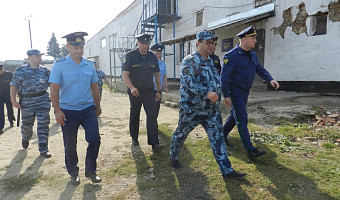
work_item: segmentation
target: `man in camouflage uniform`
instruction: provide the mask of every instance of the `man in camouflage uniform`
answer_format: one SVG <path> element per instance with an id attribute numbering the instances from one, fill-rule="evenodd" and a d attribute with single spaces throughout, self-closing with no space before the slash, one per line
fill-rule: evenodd
<path id="1" fill-rule="evenodd" d="M 49 86 L 48 82 L 50 71 L 40 64 L 42 60 L 41 55 L 44 55 L 38 50 L 32 49 L 27 51 L 29 63 L 17 68 L 13 76 L 10 89 L 11 100 L 14 107 L 21 109 L 22 113 L 22 123 L 21 127 L 22 139 L 22 148 L 27 149 L 29 145 L 29 141 L 32 137 L 33 133 L 33 127 L 36 116 L 37 119 L 37 127 L 38 143 L 40 154 L 48 159 L 52 156 L 48 150 L 48 144 L 49 128 L 50 118 L 49 114 L 51 105 L 50 102 L 49 94 L 46 92 Z M 17 93 L 19 96 L 19 103 L 16 99 Z"/>
<path id="2" fill-rule="evenodd" d="M 100 97 L 100 100 L 102 96 L 103 84 L 103 79 L 104 81 L 107 85 L 110 89 L 111 88 L 110 84 L 107 78 L 105 73 L 100 69 L 99 68 L 98 64 L 97 62 L 93 62 L 94 65 L 96 69 L 96 71 L 98 78 L 98 85 Z"/>
<path id="3" fill-rule="evenodd" d="M 212 61 L 212 60 L 207 57 L 212 54 L 214 42 L 215 42 L 217 38 L 211 31 L 203 31 L 196 34 L 197 43 L 196 41 L 197 51 L 187 56 L 182 62 L 181 72 L 180 93 L 181 96 L 179 118 L 178 126 L 171 139 L 170 152 L 171 165 L 175 168 L 180 168 L 181 166 L 178 160 L 178 156 L 181 148 L 188 134 L 197 126 L 201 124 L 207 133 L 213 153 L 221 171 L 223 178 L 240 178 L 246 176 L 246 173 L 236 172 L 231 166 L 228 156 L 222 130 L 222 119 L 220 111 L 221 87 L 217 70 Z"/>

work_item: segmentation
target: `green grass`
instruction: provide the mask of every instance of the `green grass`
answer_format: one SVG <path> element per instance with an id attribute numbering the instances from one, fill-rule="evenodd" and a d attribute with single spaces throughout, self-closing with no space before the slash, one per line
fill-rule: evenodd
<path id="1" fill-rule="evenodd" d="M 141 199 L 265 199 L 340 199 L 340 193 L 340 166 L 340 148 L 326 143 L 320 147 L 309 144 L 291 141 L 291 137 L 296 137 L 295 133 L 302 137 L 311 134 L 316 134 L 303 125 L 284 126 L 273 133 L 267 133 L 260 127 L 249 125 L 254 138 L 262 138 L 261 142 L 256 142 L 259 148 L 267 151 L 266 155 L 255 160 L 249 161 L 237 133 L 232 132 L 231 142 L 236 146 L 232 148 L 228 148 L 229 158 L 234 169 L 249 173 L 244 180 L 222 180 L 218 166 L 213 156 L 208 138 L 201 138 L 193 140 L 187 140 L 182 148 L 179 158 L 182 168 L 176 170 L 170 167 L 169 156 L 169 145 L 173 129 L 169 128 L 166 123 L 159 126 L 161 140 L 166 146 L 164 150 L 158 153 L 144 152 L 138 147 L 132 147 L 132 153 L 124 158 L 117 166 L 101 173 L 106 177 L 102 180 L 118 181 L 122 178 L 128 178 L 132 176 L 136 178 L 135 185 L 130 185 L 111 198 L 116 199 L 126 199 L 134 190 L 138 191 Z M 155 179 L 150 178 L 150 168 L 154 169 Z M 282 147 L 294 148 L 290 151 L 282 151 Z M 332 132 L 335 136 L 338 132 Z"/>

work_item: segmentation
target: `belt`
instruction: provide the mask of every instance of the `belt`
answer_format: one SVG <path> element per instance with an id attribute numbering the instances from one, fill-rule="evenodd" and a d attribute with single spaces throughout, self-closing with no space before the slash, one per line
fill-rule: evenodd
<path id="1" fill-rule="evenodd" d="M 22 97 L 36 97 L 41 96 L 46 94 L 46 91 L 41 92 L 32 94 L 24 94 L 26 95 L 22 94 L 18 96 Z"/>

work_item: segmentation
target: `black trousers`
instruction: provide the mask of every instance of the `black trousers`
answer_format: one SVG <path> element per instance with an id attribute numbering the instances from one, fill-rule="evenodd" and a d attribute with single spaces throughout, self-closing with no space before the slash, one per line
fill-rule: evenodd
<path id="1" fill-rule="evenodd" d="M 128 92 L 130 101 L 130 120 L 129 124 L 130 136 L 135 139 L 138 138 L 139 132 L 139 128 L 140 116 L 141 106 L 143 105 L 144 109 L 146 113 L 147 122 L 146 122 L 148 142 L 149 145 L 159 144 L 158 134 L 158 130 L 157 115 L 158 115 L 157 106 L 155 99 L 156 92 L 155 94 L 155 92 L 152 88 L 151 90 L 140 92 L 139 90 L 139 96 L 137 97 L 133 96 L 130 91 Z"/>
<path id="2" fill-rule="evenodd" d="M 7 112 L 8 121 L 11 122 L 12 122 L 16 119 L 15 118 L 13 110 L 13 106 L 11 102 L 9 94 L 4 96 L 0 96 L 0 130 L 4 128 L 5 121 L 4 112 L 4 104 L 6 104 Z"/>

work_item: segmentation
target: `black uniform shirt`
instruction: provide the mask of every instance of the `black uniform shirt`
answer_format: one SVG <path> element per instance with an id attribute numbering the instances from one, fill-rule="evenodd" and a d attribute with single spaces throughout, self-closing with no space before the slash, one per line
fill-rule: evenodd
<path id="1" fill-rule="evenodd" d="M 2 75 L 0 75 L 0 96 L 2 96 L 9 95 L 10 91 L 10 83 L 12 79 L 13 74 L 10 72 L 4 71 Z"/>
<path id="2" fill-rule="evenodd" d="M 139 49 L 137 49 L 126 54 L 125 61 L 123 65 L 123 71 L 127 71 L 131 73 L 130 74 L 129 76 L 131 81 L 134 86 L 135 87 L 141 92 L 154 89 L 153 77 L 154 73 L 159 72 L 159 68 L 158 61 L 156 55 L 149 51 L 148 52 L 146 56 L 145 54 L 145 59 L 142 58 L 144 57 L 140 54 Z"/>

